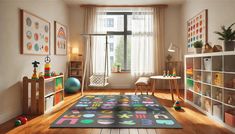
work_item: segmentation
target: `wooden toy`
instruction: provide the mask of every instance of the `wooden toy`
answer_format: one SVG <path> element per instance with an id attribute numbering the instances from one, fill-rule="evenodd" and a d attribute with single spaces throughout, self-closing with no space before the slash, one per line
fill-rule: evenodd
<path id="1" fill-rule="evenodd" d="M 213 48 L 213 52 L 222 52 L 222 46 L 220 45 L 214 45 Z"/>
<path id="2" fill-rule="evenodd" d="M 177 111 L 182 109 L 182 108 L 179 101 L 177 101 L 173 104 L 175 105 L 173 106 L 176 111 L 177 109 Z"/>
<path id="3" fill-rule="evenodd" d="M 163 77 L 166 77 L 166 71 L 164 69 L 163 73 Z"/>
<path id="4" fill-rule="evenodd" d="M 38 79 L 37 72 L 37 71 L 38 64 L 41 64 L 37 61 L 33 61 L 35 62 L 32 62 L 34 68 L 33 72 L 32 79 Z"/>
<path id="5" fill-rule="evenodd" d="M 176 70 L 177 69 L 173 68 L 172 76 L 175 77 L 176 77 Z"/>
<path id="6" fill-rule="evenodd" d="M 170 71 L 168 69 L 167 73 L 167 77 L 171 76 L 170 75 Z"/>
<path id="7" fill-rule="evenodd" d="M 48 55 L 45 59 L 44 73 L 44 78 L 50 78 L 51 77 L 50 68 L 51 70 L 51 65 L 50 64 L 51 60 L 49 56 Z"/>
<path id="8" fill-rule="evenodd" d="M 38 75 L 39 79 L 41 77 L 44 77 L 43 72 L 40 72 Z"/>
<path id="9" fill-rule="evenodd" d="M 15 126 L 20 126 L 22 124 L 20 120 L 16 120 L 15 122 Z"/>
<path id="10" fill-rule="evenodd" d="M 212 46 L 208 44 L 210 43 L 206 43 L 204 47 L 206 47 L 204 49 L 204 53 L 208 53 L 213 52 L 213 48 L 211 47 Z"/>

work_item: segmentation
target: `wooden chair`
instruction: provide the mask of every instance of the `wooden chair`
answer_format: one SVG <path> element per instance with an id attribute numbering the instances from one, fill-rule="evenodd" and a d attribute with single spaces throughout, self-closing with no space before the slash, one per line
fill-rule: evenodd
<path id="1" fill-rule="evenodd" d="M 150 79 L 149 77 L 139 77 L 137 81 L 135 83 L 135 87 L 136 85 L 135 90 L 135 95 L 137 93 L 138 89 L 141 91 L 141 95 L 142 93 L 142 89 L 145 89 L 147 93 L 148 96 L 148 90 L 151 90 L 151 86 Z"/>

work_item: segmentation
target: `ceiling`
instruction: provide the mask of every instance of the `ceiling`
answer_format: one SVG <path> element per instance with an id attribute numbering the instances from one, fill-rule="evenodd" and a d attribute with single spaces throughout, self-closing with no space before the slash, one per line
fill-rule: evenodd
<path id="1" fill-rule="evenodd" d="M 143 5 L 160 4 L 166 4 L 170 5 L 181 4 L 186 1 L 184 0 L 63 0 L 69 5 L 74 5 L 87 4 L 104 5 Z"/>

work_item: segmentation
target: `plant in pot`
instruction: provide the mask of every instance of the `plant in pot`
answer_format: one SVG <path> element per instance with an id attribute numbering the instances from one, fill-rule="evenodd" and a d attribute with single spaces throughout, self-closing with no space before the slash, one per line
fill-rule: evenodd
<path id="1" fill-rule="evenodd" d="M 202 49 L 203 45 L 202 41 L 196 41 L 195 43 L 194 41 L 194 45 L 193 43 L 195 50 L 196 48 L 196 52 L 197 54 L 202 53 Z"/>
<path id="2" fill-rule="evenodd" d="M 234 51 L 235 43 L 235 30 L 232 30 L 232 27 L 235 23 L 231 24 L 227 29 L 225 26 L 221 26 L 221 28 L 222 32 L 216 31 L 214 32 L 220 36 L 218 39 L 221 40 L 225 41 L 224 42 L 224 50 L 227 51 Z"/>
<path id="3" fill-rule="evenodd" d="M 121 64 L 119 63 L 114 63 L 113 68 L 113 72 L 121 72 Z"/>

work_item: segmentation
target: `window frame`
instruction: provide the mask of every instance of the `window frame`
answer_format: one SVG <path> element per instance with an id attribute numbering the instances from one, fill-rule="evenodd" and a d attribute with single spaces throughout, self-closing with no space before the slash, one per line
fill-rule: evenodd
<path id="1" fill-rule="evenodd" d="M 127 69 L 127 37 L 128 35 L 132 35 L 132 31 L 128 30 L 128 15 L 132 15 L 132 12 L 107 12 L 106 15 L 123 15 L 124 17 L 124 27 L 123 31 L 107 31 L 107 34 L 110 35 L 122 35 L 124 38 L 124 69 L 123 67 L 122 71 L 129 72 L 130 70 L 131 69 Z"/>

